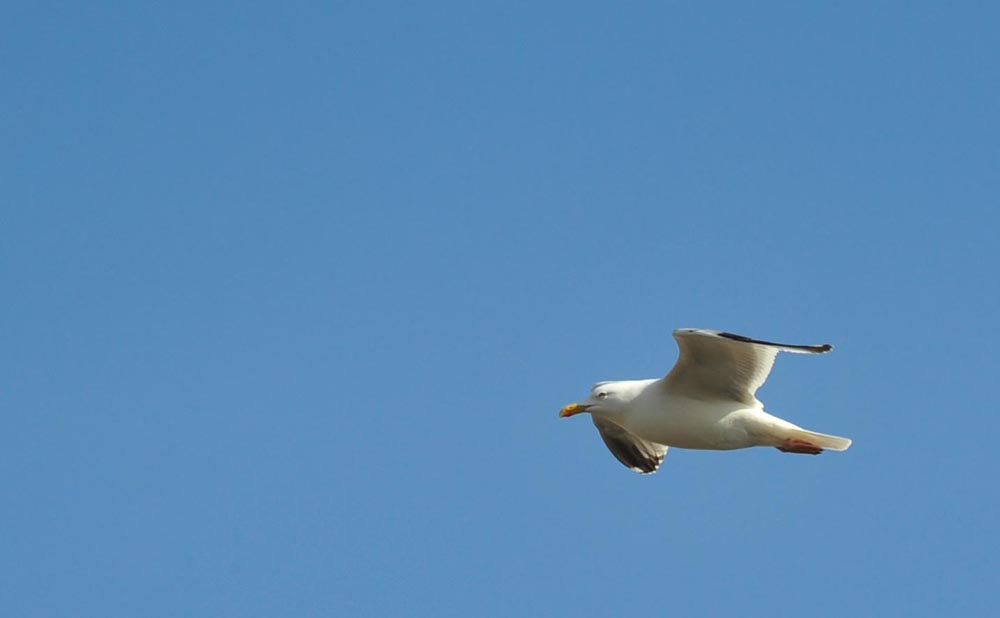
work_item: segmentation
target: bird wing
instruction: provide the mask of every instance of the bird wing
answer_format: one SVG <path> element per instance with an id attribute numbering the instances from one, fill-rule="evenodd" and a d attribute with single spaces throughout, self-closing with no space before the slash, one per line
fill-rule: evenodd
<path id="1" fill-rule="evenodd" d="M 668 392 L 673 395 L 706 401 L 734 401 L 752 405 L 758 403 L 754 394 L 766 380 L 779 351 L 815 354 L 829 352 L 833 348 L 830 344 L 814 345 L 791 345 L 758 340 L 725 332 L 701 329 L 677 329 L 673 334 L 679 348 L 679 358 L 663 382 Z"/>
<path id="2" fill-rule="evenodd" d="M 662 462 L 668 449 L 667 446 L 647 441 L 633 435 L 615 423 L 599 416 L 592 415 L 593 421 L 606 445 L 614 456 L 622 463 L 634 471 L 644 475 L 655 472 Z"/>

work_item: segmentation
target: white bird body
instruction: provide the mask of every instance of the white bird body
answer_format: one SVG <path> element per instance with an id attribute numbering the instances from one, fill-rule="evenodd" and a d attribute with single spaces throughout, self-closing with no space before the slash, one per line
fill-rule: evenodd
<path id="1" fill-rule="evenodd" d="M 590 413 L 606 445 L 622 463 L 640 473 L 650 473 L 657 469 L 669 447 L 692 449 L 728 450 L 759 446 L 775 447 L 784 452 L 817 454 L 824 449 L 842 451 L 851 446 L 849 439 L 809 431 L 767 412 L 754 395 L 767 376 L 778 352 L 823 353 L 833 348 L 829 345 L 807 346 L 776 344 L 723 332 L 700 329 L 678 329 L 674 334 L 682 353 L 669 375 L 659 379 L 611 381 L 596 383 L 585 403 L 565 406 L 559 415 L 568 417 L 585 411 Z"/>
<path id="2" fill-rule="evenodd" d="M 606 383 L 606 387 L 623 386 L 628 390 L 628 382 L 642 385 L 635 398 L 624 409 L 624 414 L 610 414 L 609 420 L 615 421 L 631 433 L 645 440 L 678 448 L 712 450 L 730 450 L 758 446 L 777 446 L 776 436 L 784 437 L 787 430 L 802 430 L 799 427 L 765 411 L 762 406 L 750 406 L 737 402 L 706 402 L 672 395 L 666 392 L 661 381 L 656 379 Z"/>
<path id="3" fill-rule="evenodd" d="M 663 388 L 658 380 L 648 386 L 636 399 L 634 408 L 622 417 L 623 426 L 635 435 L 650 441 L 680 448 L 727 450 L 742 448 L 756 445 L 766 418 L 775 418 L 759 409 L 749 408 L 742 404 L 725 402 L 706 402 L 673 396 L 668 393 L 656 393 Z"/>

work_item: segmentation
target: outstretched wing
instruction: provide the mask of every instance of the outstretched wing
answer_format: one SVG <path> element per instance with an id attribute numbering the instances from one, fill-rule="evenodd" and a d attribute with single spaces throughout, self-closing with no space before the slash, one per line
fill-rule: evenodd
<path id="1" fill-rule="evenodd" d="M 655 472 L 662 462 L 668 448 L 667 446 L 647 441 L 633 435 L 615 423 L 596 415 L 592 415 L 593 422 L 598 429 L 605 444 L 616 458 L 627 467 L 641 474 L 647 474 Z"/>
<path id="2" fill-rule="evenodd" d="M 668 392 L 674 395 L 707 401 L 734 401 L 751 405 L 757 403 L 755 392 L 765 382 L 779 351 L 798 353 L 825 353 L 832 349 L 832 345 L 795 345 L 767 342 L 725 332 L 701 329 L 677 329 L 673 334 L 680 351 L 677 362 L 663 381 Z"/>

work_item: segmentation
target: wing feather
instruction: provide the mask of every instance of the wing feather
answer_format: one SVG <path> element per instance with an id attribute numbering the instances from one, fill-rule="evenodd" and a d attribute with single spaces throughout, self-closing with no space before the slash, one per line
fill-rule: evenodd
<path id="1" fill-rule="evenodd" d="M 592 419 L 607 447 L 616 458 L 627 467 L 641 474 L 649 474 L 655 472 L 662 462 L 668 449 L 667 446 L 647 441 L 637 437 L 615 423 L 597 415 L 592 415 Z"/>
<path id="2" fill-rule="evenodd" d="M 817 345 L 799 345 L 774 343 L 725 332 L 702 329 L 677 329 L 673 334 L 680 351 L 677 362 L 663 381 L 667 389 L 673 395 L 708 401 L 726 400 L 753 405 L 759 403 L 754 394 L 766 380 L 779 351 L 798 353 L 824 353 L 833 349 L 829 344 Z"/>

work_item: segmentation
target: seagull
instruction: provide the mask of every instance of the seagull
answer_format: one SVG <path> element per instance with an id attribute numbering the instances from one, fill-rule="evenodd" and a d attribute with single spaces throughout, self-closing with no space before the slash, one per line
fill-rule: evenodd
<path id="1" fill-rule="evenodd" d="M 766 412 L 754 393 L 764 384 L 779 352 L 821 354 L 833 350 L 831 345 L 794 345 L 774 343 L 715 330 L 684 328 L 672 332 L 680 351 L 673 369 L 664 378 L 599 382 L 593 386 L 586 400 L 563 407 L 558 415 L 564 418 L 588 412 L 608 449 L 625 466 L 641 474 L 651 474 L 659 468 L 669 447 L 711 450 L 730 450 L 759 446 L 774 447 L 783 452 L 816 455 L 825 450 L 844 451 L 852 444 L 851 439 L 809 431 Z"/>

